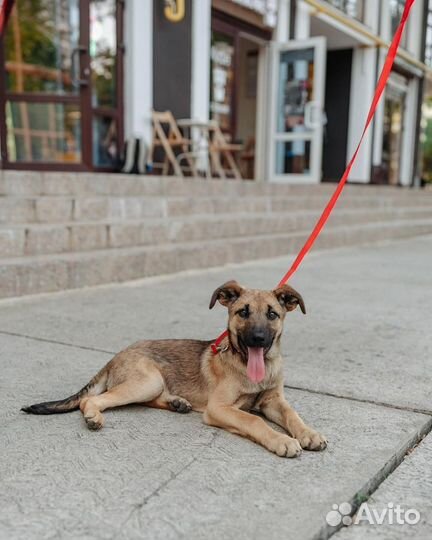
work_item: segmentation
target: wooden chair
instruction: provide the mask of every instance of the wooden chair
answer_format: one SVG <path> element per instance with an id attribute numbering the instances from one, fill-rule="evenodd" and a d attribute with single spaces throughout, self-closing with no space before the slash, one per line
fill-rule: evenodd
<path id="1" fill-rule="evenodd" d="M 153 138 L 150 153 L 150 158 L 153 162 L 153 167 L 158 167 L 162 169 L 162 175 L 168 175 L 171 167 L 175 175 L 184 176 L 183 172 L 186 170 L 194 176 L 198 175 L 193 157 L 190 155 L 191 141 L 183 136 L 178 127 L 174 117 L 170 111 L 166 111 L 162 112 L 152 111 Z M 154 162 L 154 157 L 155 149 L 159 147 L 164 151 L 164 158 L 163 162 Z M 187 163 L 187 167 L 182 167 L 177 159 L 175 150 L 179 151 Z"/>
<path id="2" fill-rule="evenodd" d="M 228 141 L 226 137 L 221 130 L 219 124 L 213 121 L 211 124 L 211 129 L 209 145 L 209 152 L 213 170 L 221 178 L 225 179 L 230 176 L 241 181 L 242 177 L 233 154 L 242 151 L 244 145 L 238 144 L 234 144 Z M 225 162 L 228 167 L 224 167 Z"/>
<path id="3" fill-rule="evenodd" d="M 249 137 L 245 145 L 244 151 L 241 153 L 240 158 L 244 166 L 242 168 L 245 178 L 250 179 L 254 179 L 255 155 L 255 137 Z"/>

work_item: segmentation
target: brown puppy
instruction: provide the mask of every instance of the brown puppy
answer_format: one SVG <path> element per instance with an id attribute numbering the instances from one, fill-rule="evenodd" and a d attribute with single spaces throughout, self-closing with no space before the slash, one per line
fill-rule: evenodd
<path id="1" fill-rule="evenodd" d="M 305 424 L 284 398 L 280 342 L 285 314 L 299 306 L 305 314 L 305 305 L 300 294 L 287 285 L 272 291 L 245 289 L 235 281 L 230 281 L 215 290 L 210 302 L 210 310 L 217 301 L 228 308 L 228 323 L 229 337 L 225 338 L 217 355 L 211 352 L 211 341 L 185 340 L 166 340 L 140 341 L 117 354 L 83 389 L 67 399 L 33 405 L 21 410 L 35 414 L 51 414 L 68 412 L 80 408 L 89 429 L 100 429 L 104 422 L 102 413 L 105 409 L 133 403 L 144 403 L 148 406 L 184 413 L 193 410 L 203 412 L 204 422 L 249 438 L 280 456 L 289 457 L 299 456 L 301 449 L 321 450 L 326 447 L 326 439 Z M 248 413 L 252 409 L 261 412 L 265 417 L 284 428 L 291 436 L 275 431 L 259 416 Z"/>

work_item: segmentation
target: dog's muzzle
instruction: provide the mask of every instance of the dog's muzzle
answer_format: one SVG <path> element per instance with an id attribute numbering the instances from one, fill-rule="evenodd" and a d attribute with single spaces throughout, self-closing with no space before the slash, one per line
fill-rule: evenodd
<path id="1" fill-rule="evenodd" d="M 273 341 L 273 336 L 268 332 L 264 330 L 258 330 L 256 329 L 246 333 L 242 337 L 241 341 L 244 345 L 247 351 L 247 375 L 250 380 L 255 383 L 260 383 L 265 377 L 265 362 L 264 355 L 271 346 Z"/>

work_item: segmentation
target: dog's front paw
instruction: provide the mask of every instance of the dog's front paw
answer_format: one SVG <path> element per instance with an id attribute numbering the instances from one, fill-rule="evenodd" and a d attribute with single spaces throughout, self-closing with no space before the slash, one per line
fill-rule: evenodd
<path id="1" fill-rule="evenodd" d="M 298 441 L 303 449 L 317 451 L 324 450 L 327 446 L 327 441 L 325 437 L 311 428 L 307 427 L 296 437 Z"/>
<path id="2" fill-rule="evenodd" d="M 291 458 L 300 456 L 302 450 L 299 441 L 284 434 L 278 434 L 274 436 L 267 446 L 269 450 L 281 457 L 286 457 Z"/>

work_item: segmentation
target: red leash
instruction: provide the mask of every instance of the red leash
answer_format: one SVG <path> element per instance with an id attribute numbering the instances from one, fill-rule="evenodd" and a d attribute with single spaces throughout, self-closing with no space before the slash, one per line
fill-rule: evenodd
<path id="1" fill-rule="evenodd" d="M 354 153 L 346 168 L 344 173 L 327 205 L 307 240 L 290 268 L 280 281 L 278 287 L 284 285 L 288 280 L 297 270 L 305 257 L 312 247 L 331 214 L 344 188 L 368 128 L 375 114 L 377 107 L 390 75 L 399 46 L 404 29 L 412 6 L 416 0 L 406 0 L 403 14 L 389 49 L 387 55 L 380 77 L 378 81 L 373 99 L 360 140 Z M 218 354 L 218 348 L 222 341 L 228 334 L 228 330 L 225 330 L 215 341 L 211 346 L 214 354 Z"/>

